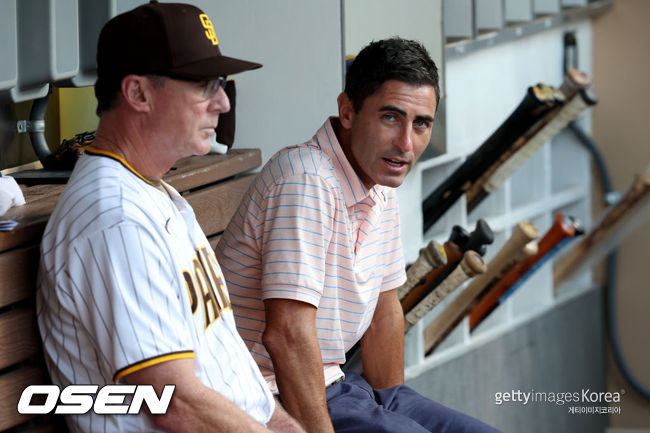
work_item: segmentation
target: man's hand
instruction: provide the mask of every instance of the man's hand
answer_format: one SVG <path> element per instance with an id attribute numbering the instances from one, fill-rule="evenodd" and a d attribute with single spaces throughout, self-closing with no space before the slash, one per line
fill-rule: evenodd
<path id="1" fill-rule="evenodd" d="M 403 311 L 397 296 L 396 290 L 389 291 L 380 293 L 372 321 L 361 341 L 361 348 L 364 376 L 368 383 L 375 389 L 384 389 L 403 384 L 404 380 L 404 320 Z"/>
<path id="2" fill-rule="evenodd" d="M 315 328 L 316 308 L 308 303 L 285 299 L 269 299 L 264 301 L 266 317 L 266 326 L 262 339 L 264 345 L 271 356 L 282 403 L 287 412 L 297 419 L 309 433 L 334 433 L 327 407 L 322 359 Z"/>
<path id="3" fill-rule="evenodd" d="M 125 376 L 125 380 L 130 384 L 152 384 L 159 396 L 165 384 L 176 384 L 176 388 L 166 415 L 151 415 L 156 427 L 171 432 L 199 432 L 204 431 L 238 433 L 268 433 L 272 432 L 257 422 L 235 404 L 217 392 L 203 385 L 194 373 L 194 359 L 179 359 L 150 366 Z"/>

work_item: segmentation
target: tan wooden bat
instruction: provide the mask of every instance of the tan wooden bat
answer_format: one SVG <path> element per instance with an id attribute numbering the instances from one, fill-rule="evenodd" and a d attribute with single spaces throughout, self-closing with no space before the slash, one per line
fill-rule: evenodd
<path id="1" fill-rule="evenodd" d="M 607 212 L 598 224 L 555 266 L 553 278 L 556 292 L 562 283 L 573 275 L 586 269 L 589 265 L 602 258 L 608 253 L 628 234 L 633 231 L 650 216 L 650 168 L 642 174 L 636 176 L 632 186 L 628 190 L 623 198 Z"/>
<path id="2" fill-rule="evenodd" d="M 526 256 L 522 252 L 528 243 L 539 237 L 540 233 L 530 221 L 523 221 L 515 226 L 511 236 L 499 252 L 489 263 L 486 271 L 475 278 L 470 283 L 426 328 L 423 336 L 425 353 L 429 353 L 436 346 L 448 335 L 469 311 L 473 302 L 485 289 L 501 278 Z"/>
<path id="3" fill-rule="evenodd" d="M 572 121 L 583 111 L 590 106 L 596 103 L 595 97 L 586 91 L 581 90 L 578 95 L 575 96 L 556 112 L 552 118 L 532 137 L 525 143 L 514 151 L 511 156 L 500 165 L 489 177 L 483 186 L 483 189 L 490 193 L 497 189 L 536 152 L 549 140 L 568 125 Z"/>
<path id="4" fill-rule="evenodd" d="M 400 301 L 406 297 L 411 290 L 422 282 L 432 270 L 444 267 L 447 263 L 447 256 L 444 247 L 434 240 L 433 240 L 424 247 L 420 249 L 418 258 L 409 268 L 406 273 L 407 280 L 403 285 L 397 288 L 397 294 Z"/>
<path id="5" fill-rule="evenodd" d="M 405 315 L 405 332 L 410 328 L 450 294 L 467 280 L 479 274 L 483 273 L 486 269 L 486 265 L 483 257 L 474 251 L 468 249 L 464 255 L 458 266 L 432 291 L 412 309 Z"/>

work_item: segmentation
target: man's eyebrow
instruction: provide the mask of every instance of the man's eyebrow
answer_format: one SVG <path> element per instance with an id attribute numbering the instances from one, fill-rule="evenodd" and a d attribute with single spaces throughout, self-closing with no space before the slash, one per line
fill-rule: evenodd
<path id="1" fill-rule="evenodd" d="M 378 111 L 391 111 L 396 112 L 404 116 L 406 116 L 407 113 L 403 110 L 397 107 L 391 105 L 387 105 L 380 108 Z"/>
<path id="2" fill-rule="evenodd" d="M 433 116 L 425 115 L 417 115 L 415 119 L 417 120 L 421 120 L 426 121 L 433 123 L 434 119 L 434 117 Z"/>
<path id="3" fill-rule="evenodd" d="M 406 116 L 407 114 L 405 111 L 397 107 L 390 105 L 386 105 L 388 106 L 382 106 L 378 111 L 382 112 L 385 111 L 389 111 L 396 112 L 402 115 L 402 116 Z M 418 115 L 414 118 L 417 120 L 422 120 L 430 122 L 431 122 L 435 121 L 433 116 L 425 115 Z"/>

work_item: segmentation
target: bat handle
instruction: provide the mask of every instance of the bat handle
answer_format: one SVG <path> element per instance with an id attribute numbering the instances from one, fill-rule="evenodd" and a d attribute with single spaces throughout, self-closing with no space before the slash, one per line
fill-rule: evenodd
<path id="1" fill-rule="evenodd" d="M 427 295 L 412 309 L 405 315 L 404 327 L 406 332 L 416 323 L 457 288 L 470 278 L 486 270 L 486 264 L 482 257 L 477 253 L 471 250 L 464 253 L 459 265 L 431 292 Z"/>
<path id="2" fill-rule="evenodd" d="M 433 240 L 420 250 L 418 258 L 409 268 L 406 273 L 407 279 L 404 284 L 397 288 L 397 294 L 400 301 L 405 298 L 412 289 L 421 283 L 424 278 L 432 271 L 447 265 L 447 256 L 444 248 L 437 241 Z"/>
<path id="3" fill-rule="evenodd" d="M 432 285 L 434 281 L 448 269 L 456 265 L 462 258 L 462 252 L 454 243 L 447 241 L 444 246 L 447 262 L 445 266 L 429 271 L 423 280 L 419 282 L 411 289 L 400 295 L 400 291 L 398 288 L 398 299 L 401 295 L 400 301 L 403 309 L 406 314 L 427 292 L 428 288 Z"/>
<path id="4" fill-rule="evenodd" d="M 467 230 L 462 227 L 458 225 L 452 226 L 452 231 L 450 235 L 448 240 L 453 243 L 457 245 L 461 250 L 465 250 L 464 246 L 469 241 L 470 235 Z"/>
<path id="5" fill-rule="evenodd" d="M 494 236 L 493 232 L 486 221 L 483 219 L 479 219 L 476 224 L 476 228 L 469 236 L 469 238 L 465 245 L 460 247 L 465 251 L 472 250 L 479 252 L 482 246 L 492 244 L 494 240 Z"/>

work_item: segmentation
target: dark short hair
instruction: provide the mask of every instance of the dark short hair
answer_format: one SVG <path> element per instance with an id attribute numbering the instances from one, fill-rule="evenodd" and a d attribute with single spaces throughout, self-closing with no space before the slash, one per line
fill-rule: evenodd
<path id="1" fill-rule="evenodd" d="M 94 91 L 97 101 L 96 113 L 98 116 L 105 112 L 110 110 L 116 106 L 121 89 L 121 82 L 124 77 L 102 77 L 97 79 L 94 87 Z"/>
<path id="2" fill-rule="evenodd" d="M 94 89 L 95 94 L 98 104 L 97 103 L 96 113 L 98 116 L 103 112 L 111 110 L 117 105 L 118 97 L 121 92 L 121 83 L 124 78 L 108 77 L 104 77 L 102 78 L 98 78 L 95 84 Z M 153 74 L 147 74 L 146 76 L 153 81 L 154 88 L 159 89 L 165 87 L 165 81 L 167 77 Z"/>
<path id="3" fill-rule="evenodd" d="M 417 86 L 430 85 L 434 88 L 436 96 L 436 110 L 440 96 L 438 69 L 425 47 L 419 42 L 395 37 L 389 39 L 374 41 L 365 47 L 361 51 L 354 59 L 347 70 L 345 88 L 344 90 L 352 102 L 355 113 L 360 111 L 366 98 L 376 92 L 386 80 L 396 80 Z"/>

